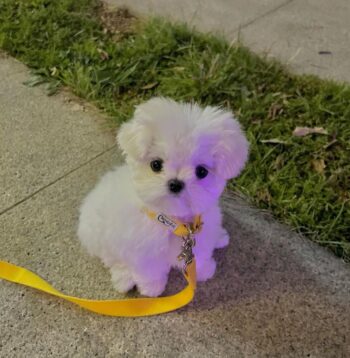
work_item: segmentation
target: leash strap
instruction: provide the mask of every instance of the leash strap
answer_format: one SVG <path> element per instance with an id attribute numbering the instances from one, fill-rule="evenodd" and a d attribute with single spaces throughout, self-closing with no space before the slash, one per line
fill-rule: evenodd
<path id="1" fill-rule="evenodd" d="M 110 316 L 127 317 L 152 316 L 176 310 L 190 303 L 193 299 L 196 287 L 196 267 L 195 260 L 192 254 L 192 248 L 194 244 L 191 237 L 192 234 L 200 231 L 202 224 L 200 215 L 195 217 L 194 222 L 190 225 L 183 224 L 164 215 L 164 214 L 147 211 L 147 215 L 152 219 L 157 221 L 172 231 L 176 235 L 183 238 L 187 238 L 183 247 L 183 251 L 180 256 L 184 259 L 185 263 L 183 274 L 188 284 L 183 290 L 176 294 L 164 297 L 148 298 L 136 298 L 116 300 L 96 300 L 80 298 L 64 294 L 58 291 L 42 278 L 30 271 L 22 267 L 0 260 L 0 279 L 5 280 L 33 288 L 76 304 L 83 308 L 96 313 Z"/>
<path id="2" fill-rule="evenodd" d="M 180 308 L 191 302 L 194 296 L 196 285 L 196 270 L 194 259 L 188 266 L 184 276 L 188 284 L 183 290 L 176 294 L 167 297 L 147 298 L 138 298 L 115 300 L 93 300 L 75 297 L 66 295 L 58 291 L 47 282 L 32 272 L 22 267 L 11 264 L 4 261 L 0 261 L 0 278 L 8 281 L 27 286 L 74 303 L 87 310 L 97 313 L 110 316 L 129 317 L 149 316 L 156 315 L 172 311 Z"/>

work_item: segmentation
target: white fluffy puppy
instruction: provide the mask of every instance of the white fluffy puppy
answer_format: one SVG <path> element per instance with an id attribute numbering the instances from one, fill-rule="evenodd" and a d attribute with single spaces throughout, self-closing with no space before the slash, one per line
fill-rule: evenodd
<path id="1" fill-rule="evenodd" d="M 214 107 L 202 108 L 195 104 L 178 103 L 167 98 L 154 98 L 137 107 L 133 119 L 122 126 L 117 137 L 118 144 L 126 156 L 126 164 L 106 174 L 82 203 L 78 233 L 79 238 L 90 254 L 98 256 L 110 270 L 114 287 L 120 292 L 126 292 L 136 285 L 140 293 L 147 296 L 159 296 L 163 291 L 167 283 L 168 274 L 171 267 L 181 267 L 182 263 L 177 259 L 181 249 L 181 239 L 166 228 L 146 215 L 144 209 L 159 212 L 185 223 L 192 221 L 195 215 L 202 214 L 203 228 L 196 236 L 196 245 L 194 249 L 197 265 L 197 277 L 199 281 L 205 281 L 214 275 L 216 264 L 212 256 L 214 248 L 221 248 L 227 245 L 229 237 L 222 225 L 222 217 L 218 202 L 227 180 L 238 175 L 246 162 L 248 154 L 248 143 L 239 125 L 230 112 Z"/>

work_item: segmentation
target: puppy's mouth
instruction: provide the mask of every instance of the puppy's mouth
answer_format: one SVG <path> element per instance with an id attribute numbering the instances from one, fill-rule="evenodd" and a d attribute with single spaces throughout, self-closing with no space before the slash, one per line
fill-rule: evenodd
<path id="1" fill-rule="evenodd" d="M 180 193 L 169 193 L 166 198 L 166 205 L 166 210 L 169 215 L 173 215 L 179 217 L 187 216 L 190 215 L 194 215 L 193 210 L 193 204 L 187 194 L 186 190 L 185 190 Z"/>

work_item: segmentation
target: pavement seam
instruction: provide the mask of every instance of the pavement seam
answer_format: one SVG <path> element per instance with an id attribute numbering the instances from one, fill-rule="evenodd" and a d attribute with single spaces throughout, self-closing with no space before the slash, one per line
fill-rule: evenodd
<path id="1" fill-rule="evenodd" d="M 0 211 L 0 216 L 13 209 L 19 205 L 25 202 L 44 190 L 50 187 L 58 182 L 63 179 L 74 173 L 85 166 L 89 164 L 100 157 L 116 148 L 116 144 L 113 145 L 113 146 L 96 155 L 88 160 L 84 162 L 80 165 L 68 171 L 62 175 L 30 194 L 15 203 L 9 207 L 4 209 L 5 210 Z"/>
<path id="2" fill-rule="evenodd" d="M 250 20 L 243 24 L 238 27 L 235 31 L 239 31 L 249 26 L 257 21 L 270 15 L 276 12 L 282 8 L 286 6 L 295 1 L 296 0 L 287 0 L 287 1 L 268 11 L 267 12 L 257 16 L 256 18 Z"/>

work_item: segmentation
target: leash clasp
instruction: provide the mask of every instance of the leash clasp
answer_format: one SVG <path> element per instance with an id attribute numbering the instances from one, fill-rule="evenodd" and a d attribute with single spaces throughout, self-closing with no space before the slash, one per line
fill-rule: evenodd
<path id="1" fill-rule="evenodd" d="M 192 230 L 189 226 L 188 229 L 188 235 L 182 237 L 183 242 L 182 243 L 182 248 L 181 252 L 178 256 L 178 260 L 183 260 L 184 262 L 183 268 L 183 272 L 186 273 L 187 268 L 190 263 L 192 263 L 194 256 L 193 251 L 193 247 L 194 247 L 196 243 L 194 235 Z"/>

